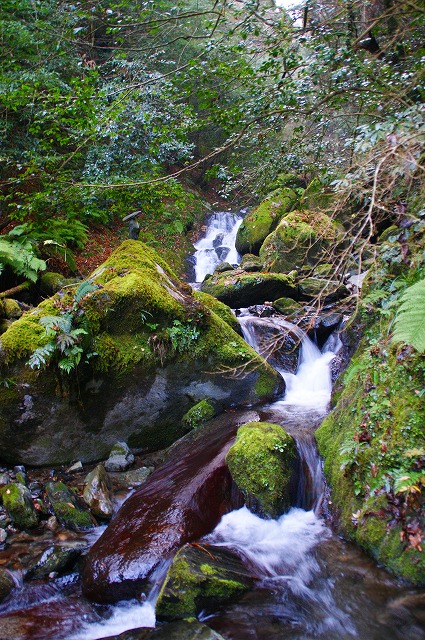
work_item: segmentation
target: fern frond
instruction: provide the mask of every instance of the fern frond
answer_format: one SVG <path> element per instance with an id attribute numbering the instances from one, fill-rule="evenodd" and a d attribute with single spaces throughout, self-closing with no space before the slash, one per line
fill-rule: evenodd
<path id="1" fill-rule="evenodd" d="M 50 356 L 54 353 L 55 349 L 54 345 L 49 343 L 44 346 L 37 348 L 31 355 L 27 363 L 32 369 L 40 369 L 46 367 L 50 359 Z"/>
<path id="2" fill-rule="evenodd" d="M 77 289 L 74 295 L 74 300 L 77 305 L 87 294 L 92 292 L 98 288 L 98 287 L 92 280 L 88 279 L 81 283 Z"/>
<path id="3" fill-rule="evenodd" d="M 425 353 L 425 279 L 424 279 L 407 288 L 401 299 L 401 304 L 398 310 L 394 323 L 394 331 L 392 339 L 393 342 L 403 342 L 412 346 L 420 353 Z"/>

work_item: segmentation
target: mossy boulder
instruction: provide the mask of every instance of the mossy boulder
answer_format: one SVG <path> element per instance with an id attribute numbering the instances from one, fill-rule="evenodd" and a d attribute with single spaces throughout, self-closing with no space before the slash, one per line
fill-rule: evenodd
<path id="1" fill-rule="evenodd" d="M 202 284 L 202 291 L 209 293 L 232 308 L 247 307 L 254 304 L 261 304 L 267 301 L 273 301 L 281 297 L 290 297 L 297 299 L 299 296 L 298 288 L 291 276 L 287 275 L 272 273 L 245 273 L 239 269 L 229 273 L 218 274 L 209 279 Z"/>
<path id="2" fill-rule="evenodd" d="M 14 320 L 22 316 L 22 312 L 21 307 L 17 301 L 11 298 L 6 298 L 2 300 L 3 304 L 3 313 L 5 318 L 10 320 Z"/>
<path id="3" fill-rule="evenodd" d="M 35 310 L 26 313 L 1 336 L 0 365 L 2 375 L 20 383 L 0 388 L 0 459 L 5 462 L 23 462 L 33 465 L 68 464 L 76 459 L 85 462 L 105 459 L 118 437 L 137 450 L 165 448 L 185 433 L 180 420 L 193 404 L 207 397 L 214 398 L 218 411 L 234 405 L 254 404 L 279 393 L 282 388 L 281 378 L 218 315 L 195 297 L 190 287 L 180 281 L 155 251 L 138 241 L 127 240 L 83 283 L 41 303 Z M 36 348 L 45 346 L 49 339 L 40 320 L 46 315 L 55 316 L 70 313 L 75 327 L 83 330 L 81 362 L 67 374 L 58 366 L 59 356 L 58 348 L 42 370 L 29 368 L 27 361 Z M 229 371 L 235 371 L 244 366 L 246 376 L 238 379 L 229 379 Z"/>
<path id="4" fill-rule="evenodd" d="M 264 240 L 276 227 L 283 215 L 295 208 L 298 198 L 297 193 L 292 189 L 286 187 L 277 190 L 268 196 L 261 204 L 245 217 L 238 230 L 235 243 L 237 251 L 241 254 L 251 253 L 257 255 Z"/>
<path id="5" fill-rule="evenodd" d="M 293 317 L 301 315 L 304 311 L 302 304 L 290 298 L 283 297 L 279 298 L 273 302 L 273 308 L 280 313 L 287 317 L 293 318 Z"/>
<path id="6" fill-rule="evenodd" d="M 332 491 L 332 503 L 342 534 L 358 543 L 382 565 L 397 575 L 418 585 L 425 585 L 425 559 L 423 551 L 425 523 L 423 472 L 425 424 L 425 406 L 418 390 L 423 387 L 424 359 L 407 346 L 397 348 L 388 343 L 388 326 L 371 325 L 334 393 L 335 408 L 326 418 L 316 433 L 320 453 L 324 458 L 324 470 Z"/>
<path id="7" fill-rule="evenodd" d="M 216 415 L 216 410 L 214 404 L 211 400 L 205 399 L 199 402 L 195 405 L 183 416 L 182 421 L 183 425 L 189 429 L 193 429 L 198 427 L 212 418 Z"/>
<path id="8" fill-rule="evenodd" d="M 260 515 L 268 517 L 277 517 L 290 507 L 295 496 L 298 455 L 295 441 L 280 425 L 264 422 L 252 422 L 239 428 L 236 440 L 227 454 L 226 461 L 235 482 L 246 498 L 247 506 Z"/>
<path id="9" fill-rule="evenodd" d="M 31 498 L 31 495 L 27 487 L 19 483 L 9 483 L 0 490 L 0 494 L 4 507 L 16 526 L 20 529 L 24 530 L 33 528 L 37 526 L 39 520 L 38 515 Z"/>
<path id="10" fill-rule="evenodd" d="M 336 223 L 325 213 L 318 211 L 307 211 L 297 210 L 289 213 L 283 217 L 276 229 L 265 238 L 260 250 L 260 257 L 264 263 L 266 271 L 288 273 L 294 269 L 298 269 L 306 265 L 315 266 L 326 256 L 328 251 L 332 251 L 342 244 L 344 236 L 342 227 Z"/>
<path id="11" fill-rule="evenodd" d="M 251 588 L 253 583 L 252 578 L 240 559 L 227 549 L 203 544 L 202 546 L 185 545 L 176 555 L 169 569 L 158 599 L 156 609 L 156 614 L 159 620 L 170 620 L 194 617 L 203 609 L 214 608 L 221 604 L 235 599 Z"/>
<path id="12" fill-rule="evenodd" d="M 83 531 L 95 527 L 95 521 L 91 516 L 87 507 L 75 492 L 62 482 L 51 482 L 46 483 L 46 493 L 55 516 L 62 525 L 67 528 L 76 531 Z"/>

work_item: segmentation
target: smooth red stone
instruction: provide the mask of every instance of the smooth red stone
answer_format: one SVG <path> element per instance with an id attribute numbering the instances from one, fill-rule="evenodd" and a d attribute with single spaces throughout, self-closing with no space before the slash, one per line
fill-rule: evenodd
<path id="1" fill-rule="evenodd" d="M 222 515 L 241 504 L 240 495 L 235 496 L 234 485 L 225 462 L 225 456 L 234 438 L 237 426 L 222 418 L 212 429 L 204 429 L 190 441 L 175 447 L 169 460 L 155 471 L 144 485 L 134 492 L 123 505 L 115 518 L 89 552 L 83 571 L 83 592 L 91 600 L 108 603 L 139 596 L 149 576 L 161 561 L 168 558 L 185 543 L 195 540 L 209 532 L 215 527 Z"/>

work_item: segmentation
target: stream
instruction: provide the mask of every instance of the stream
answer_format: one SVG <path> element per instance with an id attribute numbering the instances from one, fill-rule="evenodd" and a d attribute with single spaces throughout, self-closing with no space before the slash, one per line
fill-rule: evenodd
<path id="1" fill-rule="evenodd" d="M 228 640 L 350 640 L 425 640 L 425 615 L 423 609 L 423 590 L 408 587 L 381 569 L 357 547 L 344 541 L 333 532 L 326 517 L 331 498 L 324 482 L 321 463 L 315 445 L 314 432 L 327 412 L 332 388 L 330 365 L 341 345 L 337 336 L 331 336 L 321 350 L 297 327 L 279 317 L 259 318 L 242 309 L 239 319 L 244 337 L 257 351 L 264 353 L 265 335 L 288 331 L 300 341 L 297 371 L 288 371 L 273 362 L 286 381 L 286 394 L 275 402 L 250 411 L 230 411 L 214 428 L 214 434 L 202 429 L 202 444 L 200 438 L 184 443 L 175 450 L 174 459 L 183 479 L 197 473 L 196 460 L 205 464 L 202 457 L 208 449 L 215 460 L 221 460 L 234 438 L 238 425 L 255 419 L 281 424 L 296 440 L 301 460 L 301 474 L 296 502 L 289 512 L 274 520 L 260 519 L 245 507 L 232 509 L 203 540 L 232 549 L 240 556 L 256 580 L 256 586 L 235 603 L 201 613 L 200 619 Z M 12 605 L 0 605 L 0 640 L 92 640 L 116 635 L 128 629 L 155 626 L 155 600 L 171 559 L 167 558 L 157 565 L 150 580 L 151 586 L 144 602 L 131 600 L 112 605 L 94 605 L 83 598 L 77 576 L 64 577 L 46 585 L 28 585 Z M 198 282 L 222 260 L 238 262 L 234 241 L 236 230 L 242 219 L 239 215 L 219 213 L 211 217 L 206 237 L 197 243 L 195 268 Z M 159 488 L 173 485 L 173 472 L 169 463 L 157 469 L 150 486 Z"/>

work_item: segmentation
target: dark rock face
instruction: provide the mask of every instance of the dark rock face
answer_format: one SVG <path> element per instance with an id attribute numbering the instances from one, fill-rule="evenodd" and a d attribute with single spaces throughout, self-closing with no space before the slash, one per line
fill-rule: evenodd
<path id="1" fill-rule="evenodd" d="M 155 471 L 144 485 L 139 488 L 124 504 L 113 521 L 89 552 L 83 571 L 83 591 L 88 598 L 101 602 L 111 602 L 139 595 L 152 571 L 166 558 L 187 542 L 195 540 L 213 529 L 223 514 L 242 504 L 241 495 L 235 489 L 225 461 L 225 456 L 232 442 L 237 427 L 226 415 L 210 422 L 208 426 L 192 433 L 189 441 L 175 446 L 170 454 L 170 459 Z M 245 421 L 241 415 L 235 422 Z"/>

